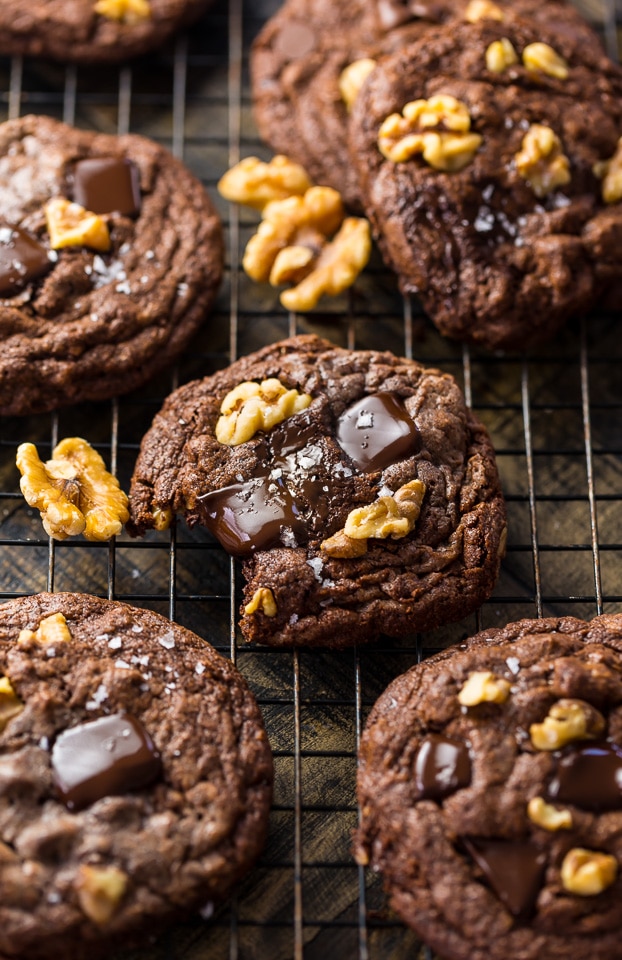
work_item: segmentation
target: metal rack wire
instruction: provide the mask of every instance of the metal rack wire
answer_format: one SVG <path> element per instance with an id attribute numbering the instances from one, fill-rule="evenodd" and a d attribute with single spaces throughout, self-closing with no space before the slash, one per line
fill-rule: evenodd
<path id="1" fill-rule="evenodd" d="M 350 855 L 350 840 L 357 818 L 355 779 L 357 741 L 368 710 L 390 680 L 420 658 L 480 629 L 523 617 L 567 613 L 586 618 L 622 609 L 622 392 L 618 383 L 622 349 L 616 316 L 603 313 L 571 323 L 553 343 L 530 355 L 488 355 L 442 340 L 412 302 L 399 299 L 392 279 L 377 258 L 353 291 L 306 318 L 285 315 L 272 291 L 252 285 L 240 270 L 240 256 L 252 228 L 252 219 L 218 199 L 214 183 L 227 167 L 249 153 L 269 157 L 252 124 L 246 58 L 250 41 L 279 0 L 220 0 L 197 27 L 156 54 L 120 68 L 70 67 L 12 59 L 0 60 L 0 119 L 38 111 L 83 127 L 113 132 L 139 132 L 162 142 L 200 177 L 220 209 L 226 227 L 228 258 L 225 282 L 213 317 L 180 365 L 140 391 L 107 403 L 86 405 L 49 415 L 0 421 L 0 600 L 45 590 L 84 591 L 155 609 L 196 631 L 237 662 L 259 699 L 275 754 L 276 786 L 267 851 L 232 901 L 211 919 L 185 923 L 132 957 L 136 960 L 401 960 L 431 956 L 388 910 L 378 878 L 357 868 Z M 113 544 L 50 541 L 20 495 L 14 460 L 16 444 L 30 439 L 45 455 L 61 436 L 81 434 L 98 448 L 126 489 L 140 439 L 165 396 L 179 383 L 201 376 L 274 339 L 309 330 L 351 347 L 383 347 L 452 372 L 463 386 L 469 403 L 488 426 L 496 448 L 509 510 L 509 549 L 495 593 L 476 615 L 436 632 L 340 653 L 249 648 L 241 642 L 236 625 L 239 592 L 238 569 L 205 532 L 178 527 L 136 542 L 122 536 Z M 600 30 L 611 55 L 615 56 L 622 13 L 609 1 L 584 11 Z"/>

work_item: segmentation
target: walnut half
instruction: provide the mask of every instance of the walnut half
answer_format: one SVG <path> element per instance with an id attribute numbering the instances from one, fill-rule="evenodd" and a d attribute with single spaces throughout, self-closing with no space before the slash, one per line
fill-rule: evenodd
<path id="1" fill-rule="evenodd" d="M 561 699 L 553 704 L 542 723 L 531 724 L 529 732 L 532 743 L 537 750 L 552 751 L 560 749 L 567 744 L 574 741 L 598 738 L 604 732 L 606 725 L 604 717 L 595 707 L 585 701 L 574 699 Z"/>
<path id="2" fill-rule="evenodd" d="M 401 113 L 393 113 L 384 120 L 378 132 L 378 146 L 382 154 L 390 160 L 397 163 L 404 162 L 419 154 L 432 168 L 446 172 L 456 172 L 470 164 L 482 142 L 482 136 L 470 131 L 471 119 L 466 104 L 447 94 L 438 94 L 427 100 L 421 99 L 407 103 Z"/>
<path id="3" fill-rule="evenodd" d="M 221 404 L 221 415 L 216 424 L 215 431 L 216 439 L 221 443 L 231 446 L 236 446 L 252 438 L 258 430 L 268 431 L 287 418 L 307 408 L 312 400 L 311 395 L 299 393 L 296 389 L 287 389 L 277 378 L 270 378 L 259 383 L 247 381 L 241 383 L 227 394 Z"/>
<path id="4" fill-rule="evenodd" d="M 36 446 L 31 443 L 20 444 L 17 451 L 16 462 L 21 475 L 20 488 L 29 505 L 39 510 L 46 533 L 54 539 L 62 540 L 82 533 L 86 539 L 98 541 L 107 540 L 120 533 L 129 516 L 127 495 L 120 489 L 118 480 L 108 472 L 100 455 L 82 438 L 65 438 L 52 450 L 52 458 L 45 463 L 40 460 Z"/>
<path id="5" fill-rule="evenodd" d="M 426 488 L 421 480 L 412 480 L 398 489 L 392 496 L 381 496 L 372 504 L 352 510 L 348 515 L 344 527 L 321 544 L 321 551 L 332 558 L 352 558 L 366 554 L 368 539 L 402 538 L 412 531 L 418 518 Z"/>

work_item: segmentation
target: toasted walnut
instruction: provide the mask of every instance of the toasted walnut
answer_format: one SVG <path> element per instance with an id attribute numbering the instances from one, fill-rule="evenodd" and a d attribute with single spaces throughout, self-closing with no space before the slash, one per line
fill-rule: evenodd
<path id="1" fill-rule="evenodd" d="M 505 37 L 493 42 L 487 47 L 485 54 L 486 67 L 490 72 L 501 73 L 511 66 L 518 62 L 518 56 L 510 40 Z"/>
<path id="2" fill-rule="evenodd" d="M 286 199 L 292 196 L 303 196 L 312 184 L 304 168 L 283 155 L 276 155 L 268 164 L 255 157 L 249 157 L 242 160 L 224 174 L 218 183 L 217 187 L 222 196 L 229 201 L 243 204 L 262 211 L 269 202 Z"/>
<path id="3" fill-rule="evenodd" d="M 581 896 L 596 896 L 612 885 L 616 880 L 618 866 L 615 857 L 598 851 L 593 851 L 581 848 L 573 848 L 565 855 L 561 868 L 561 878 L 563 887 L 569 892 Z"/>
<path id="4" fill-rule="evenodd" d="M 572 815 L 570 811 L 566 809 L 559 810 L 549 804 L 541 797 L 534 797 L 528 802 L 527 812 L 529 819 L 538 826 L 548 831 L 557 831 L 563 829 L 571 829 L 573 825 Z"/>
<path id="5" fill-rule="evenodd" d="M 100 216 L 87 210 L 78 204 L 61 197 L 55 197 L 45 205 L 45 215 L 52 249 L 58 249 L 70 246 L 85 246 L 104 252 L 110 249 L 111 242 L 107 225 Z"/>
<path id="6" fill-rule="evenodd" d="M 153 524 L 154 529 L 158 531 L 163 531 L 169 529 L 173 519 L 173 511 L 169 508 L 161 508 L 155 505 L 152 510 Z"/>
<path id="7" fill-rule="evenodd" d="M 304 246 L 316 256 L 326 242 L 326 238 L 337 231 L 343 219 L 344 211 L 339 192 L 327 187 L 311 187 L 302 197 L 294 196 L 267 204 L 263 212 L 263 219 L 256 233 L 247 244 L 243 259 L 243 265 L 246 272 L 252 279 L 263 282 L 268 281 L 277 256 L 285 248 L 293 246 Z"/>
<path id="8" fill-rule="evenodd" d="M 570 182 L 569 160 L 562 150 L 561 140 L 550 127 L 540 124 L 532 124 L 523 139 L 521 151 L 515 157 L 517 171 L 522 178 L 528 181 L 536 196 L 543 197 L 557 187 Z"/>
<path id="9" fill-rule="evenodd" d="M 0 678 L 0 733 L 4 730 L 10 720 L 21 712 L 25 706 L 17 695 L 8 677 L 5 676 Z"/>
<path id="10" fill-rule="evenodd" d="M 622 136 L 618 141 L 616 150 L 612 157 L 608 160 L 599 162 L 594 165 L 593 170 L 594 175 L 602 180 L 601 192 L 602 198 L 605 203 L 615 203 L 622 199 Z"/>
<path id="11" fill-rule="evenodd" d="M 530 735 L 533 746 L 539 750 L 551 751 L 559 749 L 570 742 L 597 738 L 604 732 L 606 724 L 604 718 L 600 712 L 590 704 L 582 700 L 568 699 L 561 699 L 552 705 L 547 716 L 542 723 L 538 723 L 530 725 Z"/>
<path id="12" fill-rule="evenodd" d="M 339 79 L 339 88 L 342 99 L 350 111 L 363 85 L 363 84 L 376 65 L 376 60 L 369 58 L 362 58 L 348 65 L 342 72 Z"/>
<path id="13" fill-rule="evenodd" d="M 311 264 L 311 271 L 292 288 L 281 293 L 280 300 L 283 306 L 292 311 L 307 311 L 314 308 L 323 295 L 335 296 L 351 286 L 368 262 L 371 251 L 371 235 L 368 221 L 361 218 L 347 218 L 331 242 L 325 245 L 318 257 Z M 271 275 L 271 282 L 275 282 Z"/>
<path id="14" fill-rule="evenodd" d="M 474 23 L 484 19 L 503 21 L 505 18 L 503 11 L 494 3 L 489 0 L 470 0 L 464 14 L 464 18 L 467 22 Z"/>
<path id="15" fill-rule="evenodd" d="M 97 0 L 94 7 L 95 12 L 110 19 L 119 21 L 131 25 L 150 18 L 151 16 L 151 7 L 148 0 Z"/>
<path id="16" fill-rule="evenodd" d="M 27 629 L 21 630 L 18 639 L 18 643 L 24 643 L 33 641 L 40 644 L 49 645 L 62 644 L 71 641 L 71 634 L 64 615 L 59 612 L 50 615 L 42 619 L 35 631 Z"/>
<path id="17" fill-rule="evenodd" d="M 216 425 L 215 434 L 219 442 L 231 446 L 235 446 L 252 438 L 258 430 L 267 431 L 287 418 L 307 408 L 313 399 L 309 394 L 301 394 L 295 389 L 287 389 L 277 378 L 270 378 L 259 383 L 247 381 L 240 384 L 227 394 L 221 404 L 221 415 Z"/>
<path id="18" fill-rule="evenodd" d="M 30 443 L 19 445 L 16 462 L 22 476 L 20 487 L 29 505 L 40 511 L 44 528 L 48 535 L 59 540 L 82 533 L 88 540 L 106 540 L 120 533 L 129 516 L 127 496 L 120 488 L 117 479 L 106 470 L 103 458 L 82 438 L 65 438 L 52 450 L 52 459 L 44 464 L 39 458 L 36 447 Z"/>
<path id="19" fill-rule="evenodd" d="M 277 605 L 273 593 L 269 588 L 261 587 L 256 590 L 251 600 L 244 608 L 246 614 L 251 615 L 261 609 L 265 616 L 270 617 L 276 616 L 277 612 Z"/>
<path id="20" fill-rule="evenodd" d="M 526 68 L 533 71 L 538 71 L 562 80 L 567 79 L 569 73 L 567 61 L 557 53 L 552 47 L 545 43 L 541 42 L 536 42 L 526 46 L 523 51 L 522 56 L 523 62 Z"/>
<path id="21" fill-rule="evenodd" d="M 418 100 L 407 103 L 401 114 L 395 113 L 386 118 L 379 130 L 378 145 L 384 156 L 397 163 L 406 161 L 420 153 L 426 162 L 435 169 L 450 172 L 461 170 L 471 162 L 482 141 L 481 135 L 470 132 L 471 119 L 467 106 L 450 95 L 439 94 L 427 100 Z"/>
<path id="22" fill-rule="evenodd" d="M 123 871 L 114 866 L 92 866 L 84 864 L 79 867 L 75 883 L 76 890 L 81 909 L 97 926 L 104 926 L 110 921 L 116 912 L 125 893 L 128 885 L 128 877 Z"/>
<path id="23" fill-rule="evenodd" d="M 458 699 L 461 705 L 469 707 L 485 702 L 503 703 L 509 698 L 511 684 L 508 680 L 495 676 L 491 671 L 476 671 L 470 673 L 458 694 Z"/>
<path id="24" fill-rule="evenodd" d="M 362 555 L 366 552 L 368 539 L 402 538 L 412 531 L 418 518 L 426 488 L 424 483 L 418 480 L 413 480 L 402 486 L 391 496 L 381 496 L 374 503 L 352 510 L 348 515 L 343 529 L 321 544 L 321 550 L 329 556 L 336 558 L 348 558 Z M 356 544 L 357 540 L 365 549 Z"/>

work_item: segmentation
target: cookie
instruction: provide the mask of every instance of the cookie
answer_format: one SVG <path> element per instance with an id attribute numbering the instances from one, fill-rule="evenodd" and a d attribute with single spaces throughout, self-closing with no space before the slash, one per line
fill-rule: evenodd
<path id="1" fill-rule="evenodd" d="M 101 400 L 132 390 L 169 364 L 180 354 L 206 317 L 222 277 L 223 247 L 220 221 L 200 182 L 161 146 L 137 135 L 114 136 L 78 130 L 46 117 L 28 116 L 0 125 L 0 328 L 4 345 L 0 362 L 0 415 L 36 413 L 85 400 Z"/>
<path id="2" fill-rule="evenodd" d="M 56 59 L 62 62 L 83 63 L 107 63 L 120 62 L 159 47 L 176 31 L 196 20 L 210 4 L 212 0 L 74 0 L 70 3 L 59 0 L 44 0 L 35 4 L 26 3 L 21 0 L 5 0 L 0 6 L 0 54 L 11 56 L 21 55 Z"/>
<path id="3" fill-rule="evenodd" d="M 394 909 L 442 957 L 457 960 L 521 958 L 525 960 L 606 960 L 618 956 L 621 931 L 622 855 L 622 616 L 606 615 L 587 623 L 573 618 L 525 620 L 485 632 L 418 665 L 392 682 L 373 708 L 361 740 L 357 789 L 363 817 L 355 842 L 356 860 L 381 872 Z"/>
<path id="4" fill-rule="evenodd" d="M 397 272 L 403 293 L 416 293 L 442 334 L 495 349 L 521 349 L 551 338 L 566 319 L 592 307 L 621 269 L 620 247 L 615 238 L 622 227 L 621 189 L 607 187 L 619 162 L 618 142 L 622 129 L 622 71 L 605 57 L 526 23 L 482 23 L 440 26 L 404 50 L 381 61 L 367 79 L 352 109 L 350 128 L 350 153 L 358 172 L 361 195 L 385 257 Z"/>
<path id="5" fill-rule="evenodd" d="M 355 62 L 362 61 L 349 82 L 356 86 L 369 68 L 368 61 L 400 49 L 425 34 L 431 25 L 487 16 L 512 21 L 517 14 L 527 15 L 556 34 L 602 51 L 598 37 L 570 4 L 556 2 L 538 3 L 533 0 L 518 0 L 514 3 L 471 0 L 424 0 L 407 3 L 400 0 L 358 0 L 337 4 L 324 0 L 289 0 L 267 23 L 253 45 L 250 58 L 254 114 L 261 136 L 276 152 L 290 156 L 305 167 L 314 182 L 331 186 L 339 191 L 348 205 L 358 210 L 361 206 L 357 175 L 348 155 L 347 142 L 348 111 L 340 83 L 343 72 Z"/>
<path id="6" fill-rule="evenodd" d="M 237 669 L 197 635 L 153 612 L 85 595 L 64 593 L 25 597 L 0 605 L 0 800 L 1 820 L 0 861 L 0 953 L 4 958 L 109 957 L 114 947 L 136 945 L 175 920 L 202 910 L 206 915 L 252 865 L 263 844 L 271 798 L 272 758 L 258 706 Z"/>
<path id="7" fill-rule="evenodd" d="M 247 640 L 276 645 L 343 647 L 384 634 L 397 636 L 460 619 L 480 605 L 493 589 L 505 540 L 505 512 L 492 445 L 483 426 L 468 408 L 453 377 L 386 352 L 346 350 L 314 336 L 302 335 L 263 348 L 210 377 L 184 385 L 169 397 L 142 442 L 131 485 L 129 533 L 138 535 L 153 527 L 164 528 L 179 511 L 190 525 L 203 524 L 233 556 L 242 559 L 245 581 L 240 629 Z"/>

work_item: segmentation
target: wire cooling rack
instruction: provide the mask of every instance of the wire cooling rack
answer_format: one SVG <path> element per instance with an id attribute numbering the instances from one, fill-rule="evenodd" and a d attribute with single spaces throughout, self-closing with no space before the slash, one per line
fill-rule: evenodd
<path id="1" fill-rule="evenodd" d="M 271 156 L 259 141 L 251 119 L 247 56 L 250 42 L 278 0 L 220 0 L 197 26 L 158 53 L 123 67 L 68 67 L 20 59 L 0 59 L 0 120 L 34 111 L 99 131 L 140 133 L 163 143 L 199 176 L 224 217 L 228 250 L 226 278 L 214 313 L 183 362 L 140 391 L 103 404 L 86 404 L 51 415 L 0 420 L 0 600 L 51 589 L 87 592 L 154 609 L 191 628 L 236 662 L 259 699 L 275 755 L 276 783 L 268 844 L 262 858 L 230 902 L 211 919 L 181 924 L 140 952 L 110 960 L 273 960 L 410 960 L 431 955 L 389 911 L 378 877 L 358 868 L 350 856 L 351 835 L 357 821 L 355 782 L 357 740 L 369 708 L 391 679 L 422 657 L 484 628 L 524 617 L 570 614 L 584 618 L 622 610 L 622 349 L 618 315 L 602 313 L 572 322 L 554 341 L 535 353 L 490 355 L 442 340 L 413 302 L 403 300 L 377 257 L 352 291 L 305 318 L 285 314 L 272 290 L 252 284 L 240 269 L 240 257 L 253 226 L 252 217 L 220 201 L 214 187 L 222 172 L 244 155 Z M 184 526 L 134 542 L 123 535 L 113 544 L 47 540 L 37 515 L 21 499 L 14 460 L 17 443 L 34 441 L 45 458 L 60 437 L 81 434 L 97 447 L 127 489 L 139 442 L 165 396 L 178 384 L 214 371 L 232 359 L 294 332 L 315 332 L 349 348 L 386 348 L 453 373 L 493 437 L 508 505 L 509 548 L 494 595 L 475 616 L 440 630 L 346 652 L 286 651 L 247 647 L 238 636 L 236 617 L 240 593 L 237 567 L 206 532 Z M 583 11 L 601 32 L 611 56 L 616 56 L 622 11 L 606 0 Z"/>

